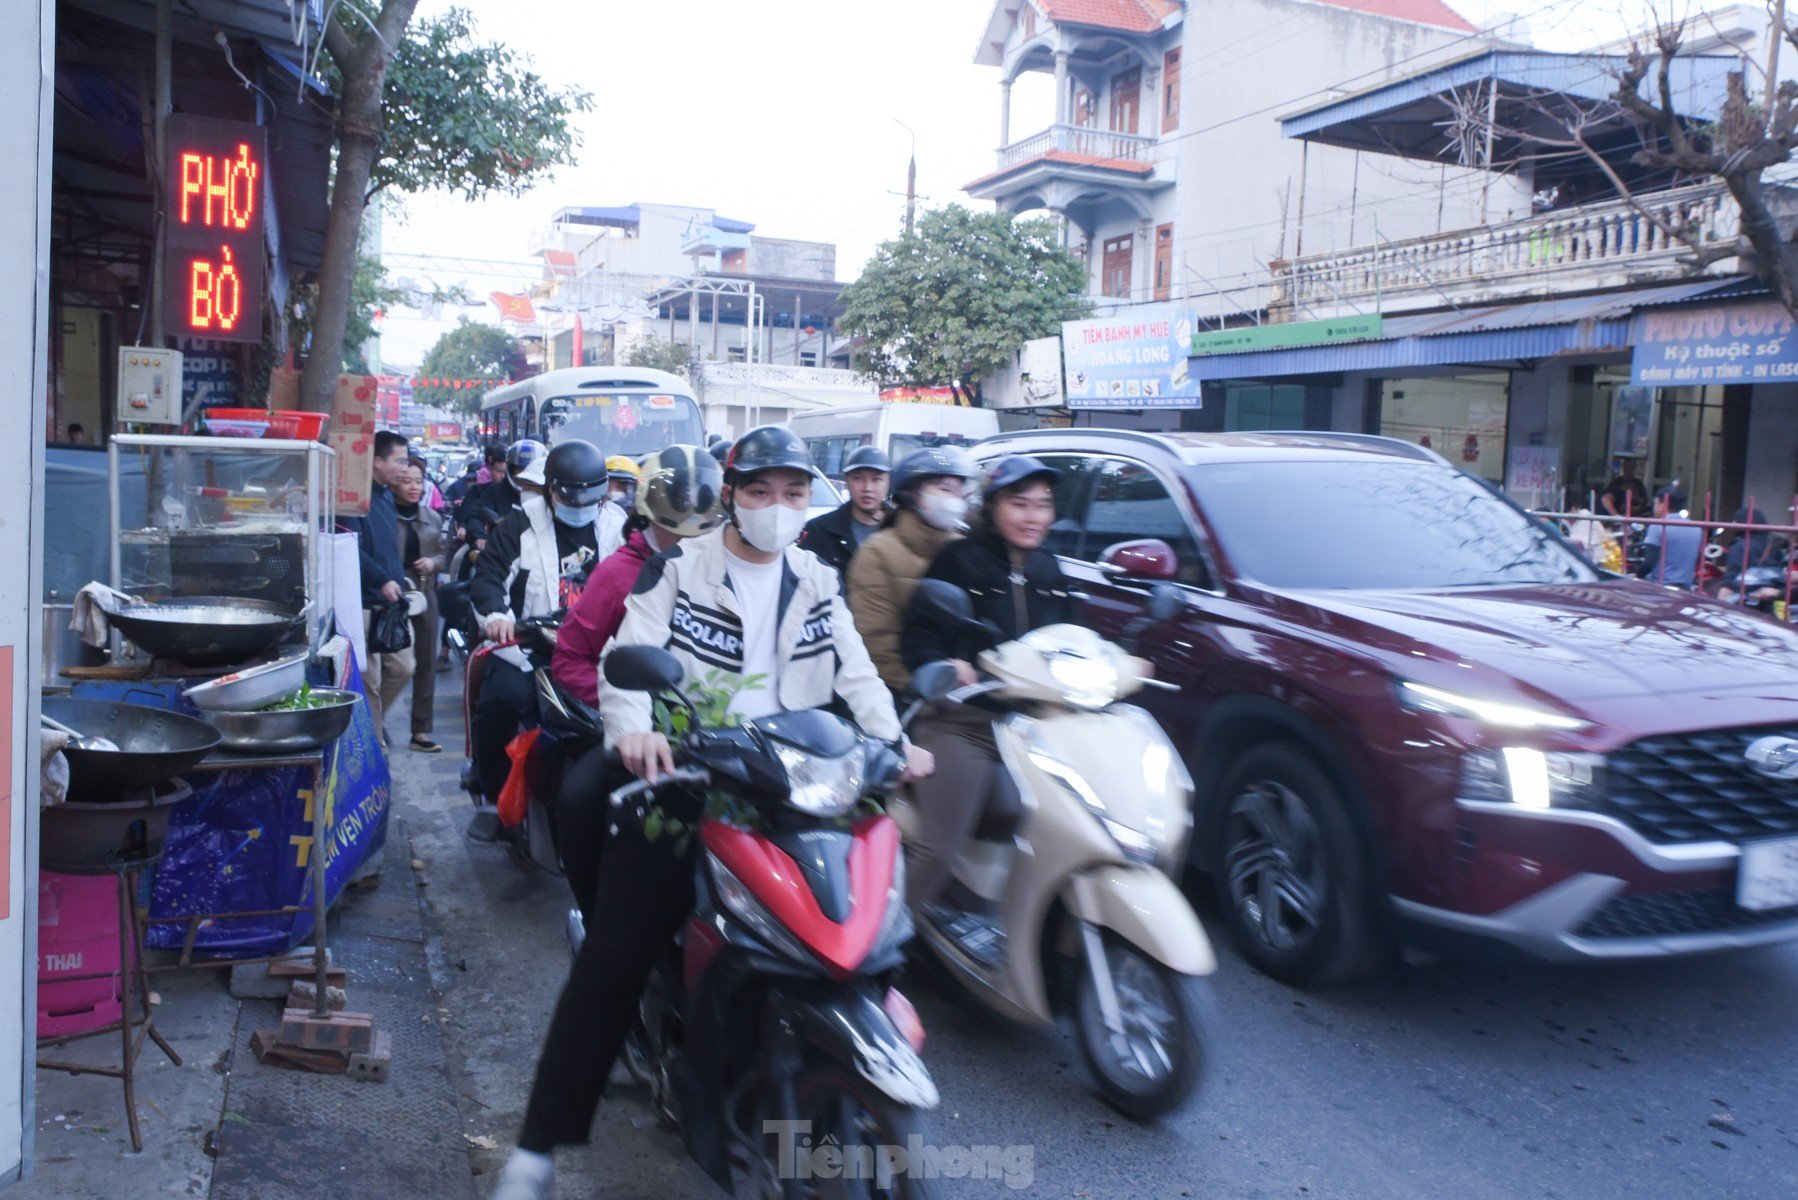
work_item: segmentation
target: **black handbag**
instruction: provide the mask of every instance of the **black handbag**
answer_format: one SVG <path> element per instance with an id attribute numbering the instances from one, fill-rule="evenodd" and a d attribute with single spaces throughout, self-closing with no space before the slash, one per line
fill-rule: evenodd
<path id="1" fill-rule="evenodd" d="M 375 610 L 368 637 L 368 649 L 372 654 L 391 654 L 400 652 L 410 647 L 412 640 L 411 621 L 407 603 L 403 600 L 383 605 Z"/>

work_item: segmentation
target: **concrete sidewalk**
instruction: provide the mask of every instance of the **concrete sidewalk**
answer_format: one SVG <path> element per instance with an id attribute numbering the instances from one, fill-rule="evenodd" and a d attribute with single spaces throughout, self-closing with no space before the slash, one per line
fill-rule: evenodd
<path id="1" fill-rule="evenodd" d="M 349 1010 L 370 1013 L 392 1042 L 392 1068 L 386 1083 L 365 1083 L 258 1064 L 249 1047 L 252 1033 L 277 1024 L 280 1001 L 234 999 L 227 970 L 153 973 L 157 1024 L 186 1062 L 178 1069 L 150 1044 L 139 1058 L 138 1093 L 145 1148 L 141 1155 L 130 1150 L 121 1084 L 106 1077 L 39 1073 L 34 1177 L 7 1193 L 25 1200 L 113 1200 L 125 1196 L 198 1196 L 221 1200 L 282 1200 L 328 1196 L 345 1200 L 474 1200 L 475 1185 L 445 1038 L 448 1016 L 432 983 L 421 872 L 414 871 L 408 812 L 416 810 L 421 779 L 405 768 L 412 755 L 397 742 L 394 799 L 379 887 L 350 889 L 330 915 L 333 960 L 346 969 Z M 73 1044 L 56 1055 L 77 1062 L 117 1062 L 119 1043 L 114 1035 Z M 404 729 L 405 714 L 394 713 L 393 727 Z"/>

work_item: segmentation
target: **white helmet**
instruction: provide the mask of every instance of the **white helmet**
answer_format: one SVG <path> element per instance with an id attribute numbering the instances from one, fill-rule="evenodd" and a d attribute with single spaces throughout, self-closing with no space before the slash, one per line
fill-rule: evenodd
<path id="1" fill-rule="evenodd" d="M 710 452 L 703 448 L 689 445 L 672 445 L 644 459 L 635 504 L 636 512 L 657 528 L 679 537 L 695 537 L 717 528 L 726 519 L 721 494 L 724 481 L 722 468 Z"/>

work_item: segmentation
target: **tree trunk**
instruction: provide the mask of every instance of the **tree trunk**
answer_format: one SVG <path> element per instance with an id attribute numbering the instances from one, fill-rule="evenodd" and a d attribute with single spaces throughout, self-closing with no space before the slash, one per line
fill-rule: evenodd
<path id="1" fill-rule="evenodd" d="M 1757 276 L 1792 314 L 1798 315 L 1798 250 L 1781 234 L 1778 221 L 1767 201 L 1759 171 L 1725 174 L 1725 181 L 1741 210 L 1741 232 L 1754 251 Z"/>
<path id="2" fill-rule="evenodd" d="M 358 254 L 359 237 L 370 177 L 381 148 L 382 102 L 385 76 L 392 54 L 389 47 L 397 47 L 419 0 L 386 0 L 375 23 L 379 35 L 363 26 L 354 40 L 336 23 L 331 27 L 327 43 L 343 80 L 338 116 L 338 151 L 310 347 L 300 383 L 300 405 L 307 411 L 328 412 L 333 404 L 337 379 L 342 371 L 344 344 Z"/>

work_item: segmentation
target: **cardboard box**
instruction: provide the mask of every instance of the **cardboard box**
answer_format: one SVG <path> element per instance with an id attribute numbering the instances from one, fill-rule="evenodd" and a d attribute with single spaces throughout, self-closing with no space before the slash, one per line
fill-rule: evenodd
<path id="1" fill-rule="evenodd" d="M 326 439 L 337 455 L 339 482 L 336 504 L 338 516 L 361 516 L 367 513 L 371 499 L 373 446 L 376 429 L 375 401 L 378 381 L 374 376 L 339 376 Z"/>

